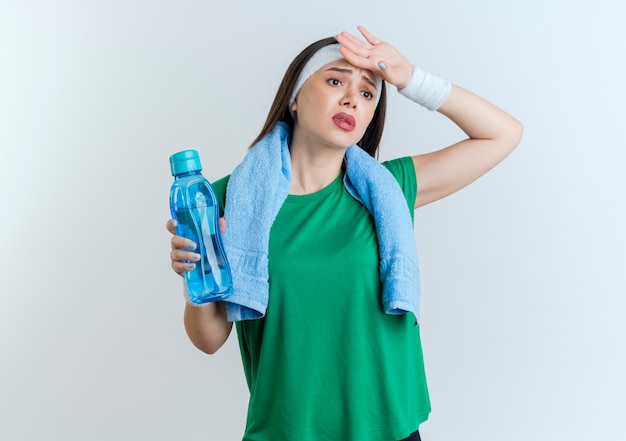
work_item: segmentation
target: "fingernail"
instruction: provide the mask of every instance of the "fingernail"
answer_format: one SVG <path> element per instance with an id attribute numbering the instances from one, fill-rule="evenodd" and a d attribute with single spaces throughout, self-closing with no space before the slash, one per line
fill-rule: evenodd
<path id="1" fill-rule="evenodd" d="M 195 249 L 196 248 L 196 244 L 195 243 L 190 241 L 189 243 L 188 241 L 188 245 L 187 248 L 191 250 Z"/>
<path id="2" fill-rule="evenodd" d="M 175 221 L 174 219 L 170 219 L 168 223 L 170 225 L 174 225 Z"/>
<path id="3" fill-rule="evenodd" d="M 192 258 L 198 260 L 200 259 L 200 255 L 196 253 L 193 253 Z"/>
<path id="4" fill-rule="evenodd" d="M 380 62 L 379 64 L 378 62 L 378 66 L 381 70 L 385 70 L 386 69 L 386 65 L 384 63 Z"/>
<path id="5" fill-rule="evenodd" d="M 188 263 L 187 265 L 189 269 L 194 269 L 196 267 L 195 263 Z"/>

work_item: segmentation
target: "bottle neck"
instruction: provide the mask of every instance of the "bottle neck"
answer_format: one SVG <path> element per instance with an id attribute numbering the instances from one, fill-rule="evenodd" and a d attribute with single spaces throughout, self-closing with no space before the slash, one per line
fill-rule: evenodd
<path id="1" fill-rule="evenodd" d="M 182 178 L 184 177 L 196 175 L 200 175 L 201 174 L 201 170 L 197 170 L 195 171 L 191 171 L 179 173 L 174 176 L 176 180 L 177 179 Z"/>

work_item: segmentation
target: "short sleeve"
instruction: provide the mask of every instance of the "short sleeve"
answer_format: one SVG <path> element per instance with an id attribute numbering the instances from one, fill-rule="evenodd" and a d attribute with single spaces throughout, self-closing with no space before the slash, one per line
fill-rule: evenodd
<path id="1" fill-rule="evenodd" d="M 403 192 L 412 217 L 414 216 L 414 210 L 417 193 L 417 183 L 414 165 L 412 157 L 408 156 L 383 162 L 382 165 L 386 167 L 397 180 Z"/>
<path id="2" fill-rule="evenodd" d="M 220 212 L 220 216 L 223 216 L 224 211 L 226 194 L 226 190 L 230 175 L 228 175 L 212 183 L 211 185 L 215 193 L 218 200 L 219 208 Z"/>

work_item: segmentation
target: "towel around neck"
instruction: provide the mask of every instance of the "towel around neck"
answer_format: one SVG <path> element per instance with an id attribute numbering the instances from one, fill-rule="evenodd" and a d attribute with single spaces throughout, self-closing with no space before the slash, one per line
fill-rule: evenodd
<path id="1" fill-rule="evenodd" d="M 291 188 L 291 161 L 289 152 L 290 130 L 286 123 L 280 122 L 249 151 L 243 161 L 234 170 L 227 185 L 224 217 L 228 226 L 223 238 L 233 277 L 233 294 L 225 301 L 229 321 L 236 321 L 261 318 L 265 315 L 269 298 L 268 254 L 270 229 Z M 348 192 L 366 207 L 374 219 L 379 249 L 379 271 L 383 289 L 381 301 L 384 311 L 389 314 L 412 312 L 419 321 L 420 279 L 415 238 L 409 208 L 400 187 L 395 179 L 387 169 L 358 146 L 354 145 L 347 148 L 345 159 L 346 169 L 344 184 Z"/>

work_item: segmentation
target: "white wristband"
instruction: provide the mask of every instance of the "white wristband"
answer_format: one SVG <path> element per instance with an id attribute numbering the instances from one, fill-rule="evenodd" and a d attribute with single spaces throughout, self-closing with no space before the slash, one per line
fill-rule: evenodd
<path id="1" fill-rule="evenodd" d="M 437 110 L 443 103 L 447 97 L 451 89 L 451 82 L 436 76 L 414 65 L 412 77 L 408 85 L 402 89 L 398 89 L 399 93 L 420 105 L 432 111 Z"/>

